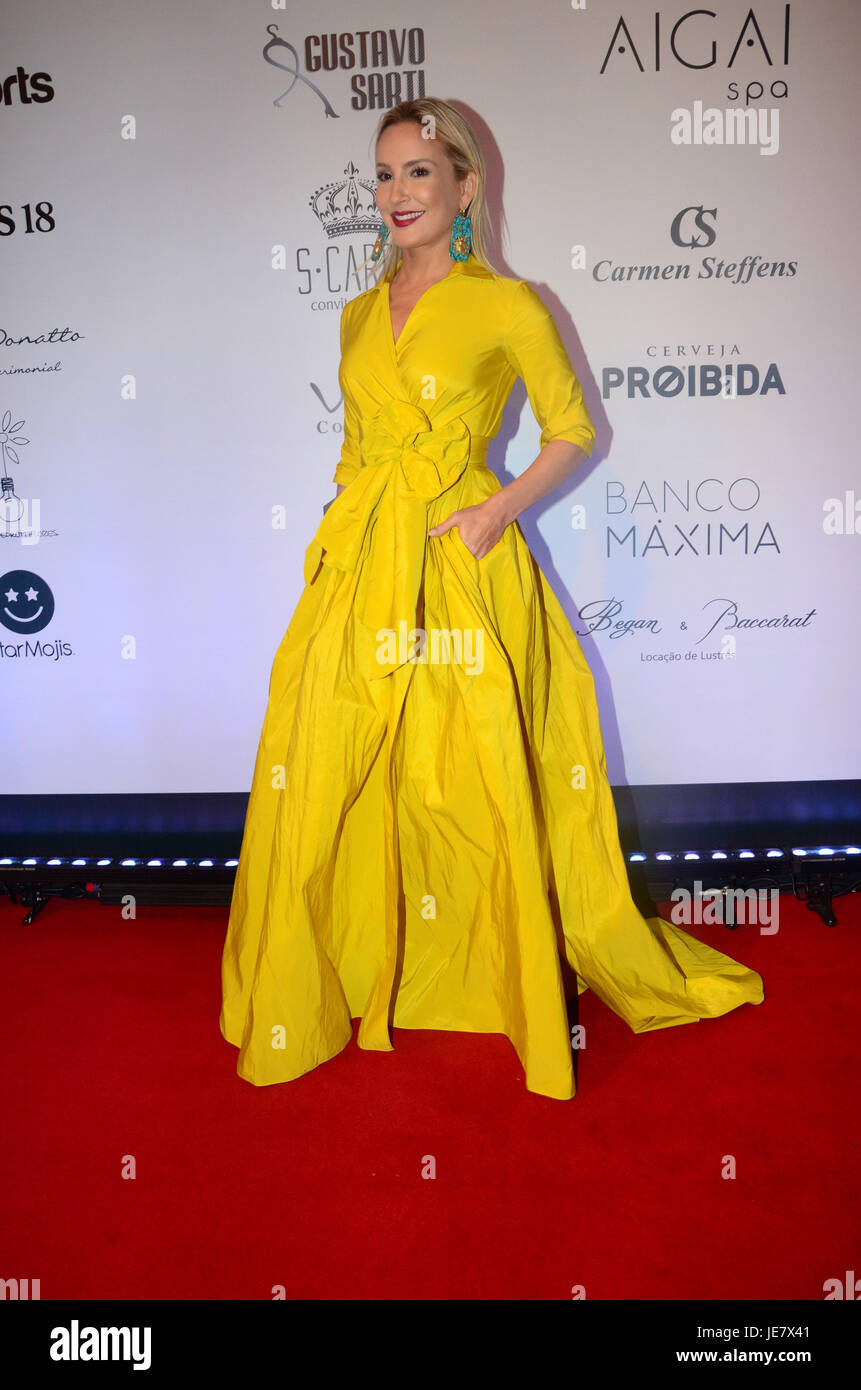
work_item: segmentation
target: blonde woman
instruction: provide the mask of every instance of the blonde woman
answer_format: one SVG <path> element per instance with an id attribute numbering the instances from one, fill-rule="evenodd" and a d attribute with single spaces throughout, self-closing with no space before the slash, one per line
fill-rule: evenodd
<path id="1" fill-rule="evenodd" d="M 238 1075 L 257 1086 L 289 1081 L 334 1057 L 351 1041 L 355 1017 L 361 1049 L 391 1051 L 393 1027 L 505 1034 L 517 1052 L 529 1090 L 563 1100 L 575 1095 L 564 977 L 590 989 L 638 1033 L 713 1017 L 764 998 L 760 975 L 659 918 L 645 919 L 632 902 L 607 775 L 594 684 L 578 642 L 516 523 L 525 509 L 560 486 L 592 450 L 595 434 L 575 373 L 549 311 L 526 282 L 501 276 L 488 261 L 484 161 L 471 126 L 451 104 L 426 97 L 388 110 L 376 133 L 379 280 L 345 305 L 340 326 L 344 440 L 334 479 L 338 491 L 306 553 L 303 594 L 275 657 L 223 955 L 222 1035 L 239 1048 Z M 541 432 L 539 455 L 520 477 L 502 487 L 485 460 L 516 378 L 522 377 Z"/>

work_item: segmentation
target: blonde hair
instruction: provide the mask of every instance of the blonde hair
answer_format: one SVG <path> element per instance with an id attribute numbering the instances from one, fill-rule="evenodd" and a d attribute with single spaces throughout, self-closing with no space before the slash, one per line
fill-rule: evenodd
<path id="1" fill-rule="evenodd" d="M 490 237 L 491 220 L 486 198 L 486 170 L 483 156 L 473 128 L 465 117 L 448 102 L 430 96 L 402 102 L 385 112 L 380 119 L 374 137 L 374 148 L 385 130 L 395 125 L 407 122 L 423 127 L 430 123 L 436 139 L 452 164 L 455 177 L 460 182 L 470 171 L 476 175 L 476 191 L 467 207 L 471 225 L 471 240 L 470 255 L 492 272 L 499 273 L 490 260 L 488 248 Z M 383 269 L 377 283 L 392 279 L 402 259 L 401 251 L 388 237 L 377 265 Z"/>

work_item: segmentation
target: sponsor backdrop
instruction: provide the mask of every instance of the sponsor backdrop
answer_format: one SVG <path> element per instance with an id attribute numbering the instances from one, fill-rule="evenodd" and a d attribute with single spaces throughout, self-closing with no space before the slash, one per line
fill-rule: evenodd
<path id="1" fill-rule="evenodd" d="M 859 777 L 857 615 L 861 520 L 861 477 L 849 422 L 857 395 L 858 252 L 857 103 L 861 7 L 853 0 L 713 0 L 710 6 L 569 0 L 267 4 L 262 0 L 181 0 L 163 8 L 117 0 L 7 0 L 3 19 L 1 240 L 4 289 L 0 345 L 2 790 L 7 793 L 240 792 L 248 790 L 273 657 L 301 591 L 303 553 L 333 492 L 343 421 L 337 377 L 340 309 L 374 274 L 362 266 L 376 235 L 372 132 L 383 108 L 421 93 L 456 101 L 475 122 L 487 155 L 499 272 L 529 281 L 555 315 L 599 431 L 595 454 L 566 488 L 522 517 L 523 531 L 577 631 L 597 681 L 611 782 L 653 784 L 845 779 Z M 536 456 L 539 430 L 519 382 L 489 460 L 505 482 Z"/>

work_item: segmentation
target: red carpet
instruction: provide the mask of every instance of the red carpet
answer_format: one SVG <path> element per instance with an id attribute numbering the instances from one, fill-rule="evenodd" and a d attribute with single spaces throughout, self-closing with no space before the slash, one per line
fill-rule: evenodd
<path id="1" fill-rule="evenodd" d="M 20 926 L 25 908 L 0 900 L 6 1104 L 1 1178 L 6 1195 L 0 1277 L 40 1278 L 42 1299 L 269 1299 L 280 1284 L 289 1299 L 570 1299 L 573 1285 L 584 1285 L 587 1299 L 823 1299 L 823 1282 L 857 1267 L 858 1152 L 855 1033 L 861 944 L 858 898 L 837 899 L 835 929 L 784 895 L 779 934 L 760 937 L 755 927 L 696 927 L 696 934 L 761 972 L 767 999 L 718 1019 L 636 1036 L 588 991 L 579 1002 L 588 1042 L 578 1061 L 578 1096 L 565 1103 L 526 1093 L 514 1048 L 502 1036 L 395 1031 L 393 1053 L 361 1053 L 354 1042 L 340 1056 L 291 1084 L 255 1089 L 235 1075 L 237 1052 L 219 1034 L 220 960 L 227 910 L 142 908 L 135 923 L 122 921 L 118 909 L 89 903 L 51 902 L 31 927 Z M 437 1161 L 434 1181 L 420 1176 L 426 1154 Z M 726 1154 L 735 1158 L 736 1179 L 721 1178 Z M 125 1155 L 134 1156 L 136 1179 L 121 1177 Z"/>

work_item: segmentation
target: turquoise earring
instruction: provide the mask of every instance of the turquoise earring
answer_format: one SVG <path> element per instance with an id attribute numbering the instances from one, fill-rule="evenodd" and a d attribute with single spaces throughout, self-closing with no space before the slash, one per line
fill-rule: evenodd
<path id="1" fill-rule="evenodd" d="M 471 222 L 468 213 L 457 215 L 454 219 L 450 241 L 450 256 L 453 261 L 464 261 L 468 259 L 472 238 Z"/>
<path id="2" fill-rule="evenodd" d="M 376 262 L 378 261 L 389 234 L 389 230 L 384 221 L 381 221 L 376 240 L 370 257 Z"/>

